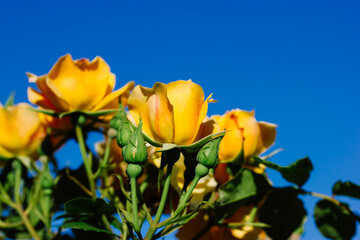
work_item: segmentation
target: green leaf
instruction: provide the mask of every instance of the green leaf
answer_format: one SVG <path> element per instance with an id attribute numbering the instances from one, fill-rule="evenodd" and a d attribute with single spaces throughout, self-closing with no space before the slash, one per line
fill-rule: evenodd
<path id="1" fill-rule="evenodd" d="M 255 173 L 249 169 L 243 168 L 238 173 L 235 177 L 220 187 L 219 192 L 219 197 L 218 204 L 222 206 L 230 204 L 236 202 L 240 200 L 245 200 L 254 196 L 269 189 L 270 185 L 269 184 L 263 175 Z"/>
<path id="2" fill-rule="evenodd" d="M 265 202 L 259 210 L 258 214 L 260 222 L 265 223 L 272 227 L 265 229 L 267 235 L 273 239 L 281 240 L 285 240 L 289 238 L 291 234 L 299 228 L 303 223 L 304 217 L 306 217 L 306 211 L 301 200 L 297 198 L 299 192 L 293 188 L 290 187 L 286 188 L 278 188 L 273 190 L 267 197 Z"/>
<path id="3" fill-rule="evenodd" d="M 218 137 L 222 137 L 224 136 L 226 131 L 222 131 L 220 132 L 214 133 L 210 135 L 206 136 L 208 137 L 203 138 L 196 142 L 190 145 L 182 146 L 178 146 L 186 150 L 191 152 L 195 152 L 199 151 L 202 147 L 204 145 L 208 142 Z"/>
<path id="4" fill-rule="evenodd" d="M 5 104 L 4 106 L 5 110 L 6 108 L 14 105 L 15 92 L 14 91 L 9 95 L 8 99 L 7 99 Z"/>
<path id="5" fill-rule="evenodd" d="M 356 198 L 360 199 L 360 186 L 353 183 L 349 181 L 343 182 L 339 180 L 339 181 L 335 183 L 332 189 L 332 193 L 335 195 L 341 195 Z"/>
<path id="6" fill-rule="evenodd" d="M 121 237 L 117 235 L 110 231 L 99 228 L 91 225 L 85 222 L 67 222 L 62 225 L 62 228 L 66 228 L 79 229 L 86 231 L 92 231 L 97 232 L 104 233 L 115 236 L 119 238 Z"/>
<path id="7" fill-rule="evenodd" d="M 321 233 L 326 237 L 331 239 L 342 240 L 347 240 L 351 239 L 354 235 L 356 231 L 356 222 L 354 218 L 345 208 L 338 205 L 330 201 L 326 200 L 321 200 L 315 205 L 314 215 L 315 221 L 318 228 Z"/>
<path id="8" fill-rule="evenodd" d="M 310 173 L 313 169 L 313 166 L 310 159 L 307 157 L 300 159 L 286 167 L 283 167 L 276 164 L 267 160 L 259 158 L 260 157 L 253 157 L 253 158 L 256 162 L 261 163 L 272 169 L 279 171 L 284 178 L 289 182 L 297 184 L 298 186 L 302 186 L 308 179 L 310 175 Z"/>
<path id="9" fill-rule="evenodd" d="M 119 219 L 111 215 L 109 217 L 109 221 L 110 225 L 117 229 L 122 230 L 123 228 L 123 223 L 120 222 Z"/>
<path id="10" fill-rule="evenodd" d="M 255 173 L 249 169 L 243 168 L 235 176 L 235 177 L 220 187 L 219 192 L 219 198 L 216 202 L 215 214 L 215 218 L 220 222 L 225 219 L 232 216 L 237 208 L 241 206 L 250 204 L 255 202 L 261 198 L 271 187 L 267 180 L 263 175 Z"/>
<path id="11" fill-rule="evenodd" d="M 105 202 L 106 201 L 98 197 L 94 202 L 92 199 L 88 198 L 84 198 L 80 197 L 81 198 L 76 198 L 69 201 L 65 203 L 64 208 L 65 210 L 68 214 L 77 216 L 78 215 L 90 215 L 97 216 L 99 215 L 113 213 L 114 211 L 113 207 L 109 204 Z"/>

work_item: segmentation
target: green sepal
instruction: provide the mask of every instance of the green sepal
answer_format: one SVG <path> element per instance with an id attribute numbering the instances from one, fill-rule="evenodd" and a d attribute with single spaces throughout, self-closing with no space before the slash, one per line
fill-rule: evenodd
<path id="1" fill-rule="evenodd" d="M 120 236 L 110 231 L 99 228 L 91 225 L 85 222 L 80 222 L 72 221 L 70 222 L 65 222 L 62 226 L 62 228 L 66 229 L 67 228 L 76 229 L 80 229 L 86 231 L 91 231 L 95 232 L 104 233 L 115 236 L 119 238 L 120 238 Z"/>
<path id="2" fill-rule="evenodd" d="M 327 238 L 341 240 L 349 240 L 355 235 L 356 231 L 356 221 L 352 214 L 342 206 L 337 205 L 331 201 L 325 200 L 320 200 L 316 205 L 314 211 L 314 216 L 316 225 L 323 236 Z"/>
<path id="3" fill-rule="evenodd" d="M 251 158 L 259 163 L 261 163 L 268 167 L 269 167 L 280 172 L 283 177 L 288 181 L 292 183 L 294 183 L 301 187 L 308 179 L 310 177 L 310 173 L 313 169 L 313 166 L 310 159 L 307 157 L 298 160 L 285 167 L 280 166 L 274 163 L 264 159 L 255 156 Z"/>
<path id="4" fill-rule="evenodd" d="M 360 186 L 353 183 L 349 181 L 343 182 L 339 180 L 334 185 L 332 189 L 332 193 L 335 195 L 341 195 L 355 198 L 360 199 Z"/>
<path id="5" fill-rule="evenodd" d="M 220 132 L 214 133 L 203 138 L 197 141 L 196 142 L 189 145 L 179 145 L 178 147 L 182 148 L 190 152 L 196 152 L 200 150 L 206 143 L 214 139 L 219 137 L 223 137 L 224 136 L 226 131 L 222 131 Z"/>
<path id="6" fill-rule="evenodd" d="M 30 109 L 36 112 L 51 116 L 55 117 L 59 117 L 59 114 L 53 110 L 44 109 L 36 108 L 34 108 Z"/>
<path id="7" fill-rule="evenodd" d="M 159 142 L 158 142 L 155 140 L 149 137 L 146 133 L 142 132 L 144 138 L 146 142 L 147 142 L 151 145 L 155 147 L 162 147 L 163 145 L 163 143 Z M 138 127 L 133 123 L 130 121 L 129 122 L 134 129 Z"/>
<path id="8" fill-rule="evenodd" d="M 13 90 L 9 96 L 4 105 L 5 110 L 6 108 L 14 105 L 15 92 Z"/>
<path id="9" fill-rule="evenodd" d="M 59 118 L 62 118 L 66 116 L 73 115 L 78 115 L 78 114 L 87 116 L 92 117 L 97 117 L 106 115 L 114 113 L 118 111 L 118 109 L 103 109 L 105 110 L 91 111 L 80 111 L 78 110 L 65 112 L 58 114 Z"/>

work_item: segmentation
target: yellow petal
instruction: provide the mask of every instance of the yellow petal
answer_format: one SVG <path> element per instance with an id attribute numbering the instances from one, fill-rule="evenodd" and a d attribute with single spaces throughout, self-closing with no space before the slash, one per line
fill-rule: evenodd
<path id="1" fill-rule="evenodd" d="M 91 63 L 86 59 L 81 59 L 74 62 L 69 54 L 61 57 L 49 72 L 46 79 L 46 85 L 58 96 L 66 101 L 69 105 L 69 110 L 90 110 L 103 99 L 109 87 L 109 82 L 114 81 L 108 78 L 114 78 L 113 74 L 110 73 L 110 69 L 102 59 L 98 57 L 94 59 Z"/>
<path id="2" fill-rule="evenodd" d="M 153 90 L 149 88 L 143 87 L 141 85 L 137 85 L 131 93 L 128 100 L 128 104 L 129 112 L 131 116 L 137 124 L 140 122 L 140 117 L 142 118 L 143 128 L 143 132 L 145 132 L 151 139 L 155 139 L 154 138 L 153 134 L 151 130 L 151 125 L 149 115 L 149 111 L 147 103 L 147 99 L 153 94 L 154 94 Z"/>
<path id="3" fill-rule="evenodd" d="M 173 143 L 184 145 L 190 144 L 194 140 L 196 136 L 201 123 L 206 116 L 207 108 L 207 103 L 204 102 L 204 94 L 203 90 L 199 85 L 194 83 L 190 80 L 187 81 L 181 80 L 169 83 L 167 86 L 167 92 L 168 98 L 170 102 L 173 106 L 174 112 L 174 120 L 175 126 Z"/>
<path id="4" fill-rule="evenodd" d="M 240 152 L 242 148 L 243 136 L 242 128 L 241 130 L 236 123 L 236 122 L 231 119 L 231 115 L 227 112 L 221 119 L 217 119 L 220 126 L 221 130 L 227 130 L 220 144 L 219 153 L 219 157 L 220 161 L 225 160 L 231 160 L 235 158 Z"/>
<path id="5" fill-rule="evenodd" d="M 247 158 L 254 155 L 257 155 L 256 151 L 257 149 L 258 143 L 260 139 L 260 130 L 257 123 L 256 119 L 254 117 L 254 111 L 248 112 L 237 109 L 234 115 L 231 115 L 231 119 L 232 117 L 236 123 L 239 129 L 243 129 L 244 139 L 244 152 L 245 158 Z"/>
<path id="6" fill-rule="evenodd" d="M 109 94 L 103 99 L 94 107 L 93 111 L 96 111 L 102 109 L 107 109 L 115 106 L 116 109 L 119 103 L 118 98 L 122 96 L 123 94 L 127 94 L 133 89 L 135 84 L 134 83 L 132 80 L 131 82 L 129 82 L 121 88 Z"/>
<path id="7" fill-rule="evenodd" d="M 28 87 L 27 89 L 27 93 L 29 101 L 34 104 L 46 109 L 51 109 L 56 110 L 54 109 L 58 110 L 55 106 L 51 104 L 47 98 L 40 93 L 33 89 L 34 88 Z"/>
<path id="8" fill-rule="evenodd" d="M 45 135 L 45 131 L 42 125 L 36 112 L 31 110 L 31 106 L 24 103 L 20 103 L 20 104 L 13 106 L 8 107 L 6 110 L 2 107 L 0 109 L 0 145 L 1 147 L 0 154 L 12 154 L 13 156 L 18 155 L 30 155 L 34 153 L 40 145 L 42 140 Z"/>
<path id="9" fill-rule="evenodd" d="M 30 73 L 26 73 L 29 78 L 29 82 L 35 82 L 41 93 L 41 94 L 45 100 L 43 101 L 49 102 L 45 105 L 47 105 L 51 104 L 53 106 L 49 109 L 52 109 L 59 112 L 67 111 L 69 109 L 69 105 L 62 97 L 62 96 L 55 93 L 47 86 L 46 81 L 46 75 L 45 75 L 38 77 L 35 75 Z M 29 101 L 35 104 L 37 104 L 31 100 L 39 100 L 39 96 L 35 96 L 34 97 L 35 93 L 34 92 L 30 92 L 30 94 L 34 93 L 33 96 L 30 96 L 29 97 Z"/>
<path id="10" fill-rule="evenodd" d="M 258 122 L 258 125 L 260 129 L 261 140 L 258 146 L 258 154 L 262 153 L 274 144 L 276 136 L 276 129 L 277 125 L 275 124 L 264 122 Z"/>
<path id="11" fill-rule="evenodd" d="M 162 142 L 169 143 L 172 141 L 174 133 L 174 125 L 173 106 L 169 102 L 167 96 L 167 86 L 162 83 L 155 83 L 153 87 L 154 94 L 148 97 L 147 104 L 149 111 L 149 118 L 151 126 L 152 133 L 155 139 L 156 140 Z"/>

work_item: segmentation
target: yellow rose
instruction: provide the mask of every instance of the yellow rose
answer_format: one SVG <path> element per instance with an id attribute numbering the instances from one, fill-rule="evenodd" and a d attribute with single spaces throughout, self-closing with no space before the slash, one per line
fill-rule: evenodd
<path id="1" fill-rule="evenodd" d="M 40 76 L 28 73 L 29 78 L 29 82 L 36 82 L 39 92 L 32 88 L 28 87 L 28 95 L 29 101 L 45 109 L 50 109 L 60 113 L 77 110 L 82 111 L 97 111 L 103 109 L 116 108 L 118 104 L 118 99 L 125 100 L 126 105 L 126 98 L 131 90 L 134 86 L 134 82 L 130 82 L 116 91 L 112 92 L 115 85 L 115 75 L 110 72 L 110 68 L 101 57 L 94 58 L 91 62 L 87 59 L 72 60 L 72 56 L 68 54 L 62 57 L 57 61 L 48 74 Z"/>
<path id="2" fill-rule="evenodd" d="M 265 122 L 257 122 L 254 116 L 254 111 L 249 112 L 237 109 L 226 112 L 223 116 L 216 115 L 211 117 L 217 123 L 212 131 L 217 132 L 227 130 L 220 144 L 219 155 L 219 160 L 222 161 L 233 160 L 239 154 L 242 149 L 242 145 L 244 145 L 244 154 L 245 158 L 260 154 L 269 148 L 274 143 L 276 134 L 276 126 L 277 125 Z"/>
<path id="3" fill-rule="evenodd" d="M 37 155 L 37 151 L 46 135 L 45 128 L 42 124 L 37 113 L 31 110 L 31 106 L 25 103 L 19 103 L 19 104 L 5 108 L 0 103 L 0 156 L 8 158 L 13 158 L 19 156 L 29 156 L 34 157 Z"/>
<path id="4" fill-rule="evenodd" d="M 143 131 L 153 140 L 163 143 L 172 143 L 180 145 L 189 145 L 196 139 L 200 126 L 206 115 L 210 96 L 205 101 L 203 89 L 198 85 L 189 80 L 188 81 L 180 80 L 179 81 L 171 82 L 167 84 L 159 83 L 155 83 L 153 88 L 146 88 L 139 85 L 133 90 L 129 97 L 128 102 L 129 111 L 134 121 L 138 124 L 141 116 L 143 123 Z"/>

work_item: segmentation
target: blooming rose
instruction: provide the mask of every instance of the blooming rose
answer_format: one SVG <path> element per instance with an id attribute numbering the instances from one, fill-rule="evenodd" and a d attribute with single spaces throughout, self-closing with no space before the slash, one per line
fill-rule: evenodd
<path id="1" fill-rule="evenodd" d="M 190 145 L 195 139 L 199 130 L 200 126 L 206 115 L 208 106 L 208 102 L 210 102 L 210 96 L 204 100 L 204 94 L 203 90 L 199 85 L 194 83 L 190 80 L 187 81 L 181 80 L 166 84 L 160 83 L 155 83 L 153 88 L 148 88 L 137 85 L 130 95 L 128 101 L 129 113 L 138 125 L 141 116 L 143 123 L 143 131 L 153 140 L 163 143 L 172 143 L 180 145 Z"/>
<path id="2" fill-rule="evenodd" d="M 31 110 L 31 106 L 25 103 L 20 103 L 16 105 L 5 107 L 0 104 L 0 156 L 7 158 L 13 158 L 19 156 L 29 156 L 34 157 L 37 155 L 37 151 L 46 135 L 45 128 L 40 121 L 39 116 L 35 111 Z"/>
<path id="3" fill-rule="evenodd" d="M 32 88 L 28 87 L 28 95 L 29 101 L 45 109 L 50 109 L 57 112 L 80 111 L 97 111 L 103 109 L 116 108 L 120 98 L 126 102 L 126 98 L 131 90 L 134 86 L 134 82 L 130 82 L 118 90 L 113 91 L 115 84 L 115 75 L 110 72 L 110 68 L 101 57 L 94 58 L 91 62 L 87 59 L 72 60 L 72 56 L 68 54 L 59 58 L 48 74 L 40 76 L 39 77 L 28 72 L 29 82 L 36 82 L 39 92 Z"/>
<path id="4" fill-rule="evenodd" d="M 276 134 L 276 125 L 271 123 L 263 122 L 257 122 L 254 116 L 254 111 L 249 112 L 237 109 L 226 112 L 223 116 L 216 115 L 211 117 L 217 123 L 212 131 L 217 132 L 227 130 L 220 144 L 219 157 L 220 162 L 225 161 L 232 160 L 238 156 L 242 149 L 243 144 L 244 146 L 244 153 L 245 159 L 255 155 L 260 154 L 269 148 L 274 143 Z"/>

